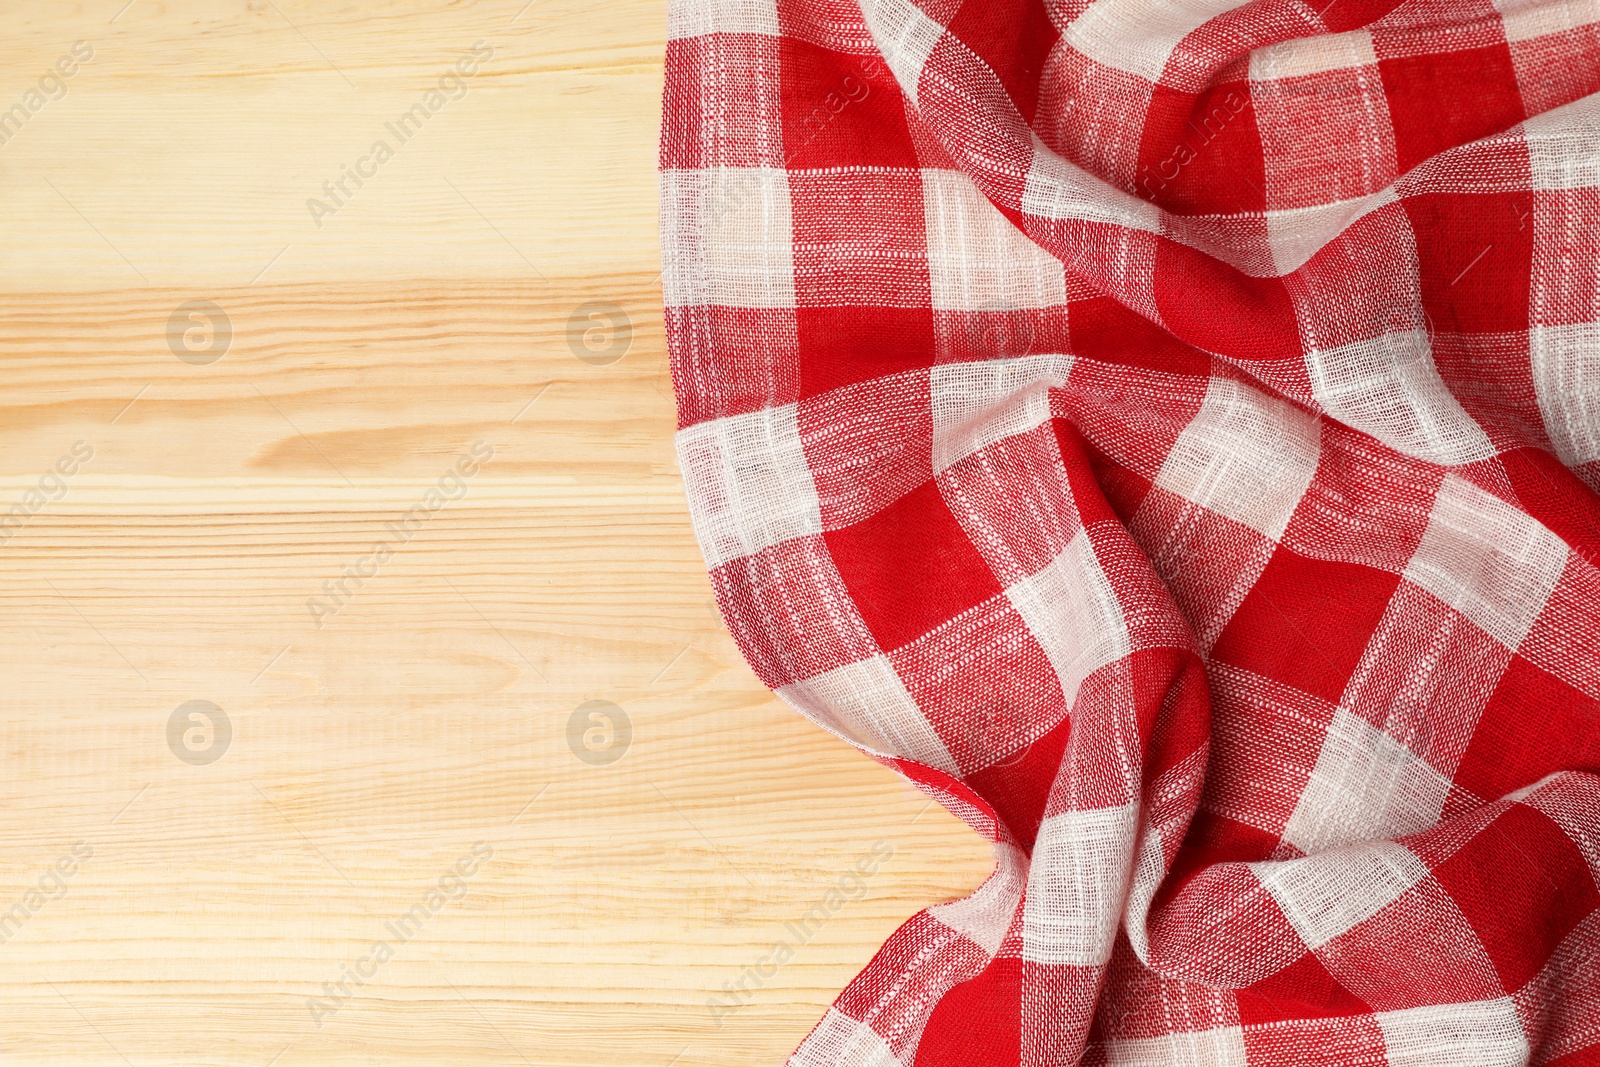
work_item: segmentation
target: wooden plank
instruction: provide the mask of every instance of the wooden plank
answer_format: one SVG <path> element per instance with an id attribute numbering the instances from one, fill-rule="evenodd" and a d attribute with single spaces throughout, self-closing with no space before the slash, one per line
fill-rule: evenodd
<path id="1" fill-rule="evenodd" d="M 315 5 L 306 0 L 120 0 L 86 5 L 11 4 L 0 41 L 0 111 L 20 101 L 82 40 L 94 54 L 0 146 L 0 185 L 9 208 L 0 260 L 0 519 L 0 591 L 8 622 L 0 700 L 0 988 L 9 1010 L 0 1050 L 10 1064 L 777 1064 L 896 926 L 922 906 L 970 891 L 991 867 L 986 845 L 895 777 L 785 709 L 751 675 L 721 624 L 683 506 L 661 322 L 654 163 L 666 14 L 654 0 Z M 865 886 L 770 977 L 745 974 L 878 841 L 894 849 Z M 596 300 L 623 310 L 632 328 L 626 354 L 613 363 L 580 360 L 568 338 L 575 311 Z M 623 709 L 633 734 L 620 760 L 588 763 L 568 743 L 575 713 L 581 753 L 591 700 Z M 480 41 L 478 70 L 404 141 L 387 130 Z M 366 157 L 367 176 L 318 218 L 306 204 Z M 219 707 L 232 732 L 221 758 L 214 711 L 210 750 L 191 701 Z M 182 313 L 194 300 L 224 309 L 232 338 Z M 750 991 L 736 1011 L 713 1013 L 706 1002 L 741 981 Z"/>

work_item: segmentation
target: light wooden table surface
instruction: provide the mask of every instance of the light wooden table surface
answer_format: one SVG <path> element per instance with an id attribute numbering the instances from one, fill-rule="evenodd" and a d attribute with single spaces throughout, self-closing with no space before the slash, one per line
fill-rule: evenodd
<path id="1" fill-rule="evenodd" d="M 5 221 L 0 250 L 0 658 L 0 1060 L 9 1064 L 278 1064 L 759 1065 L 780 1062 L 892 929 L 920 907 L 970 891 L 991 868 L 987 845 L 883 770 L 782 707 L 748 671 L 721 625 L 689 526 L 670 441 L 673 421 L 659 306 L 655 160 L 665 16 L 658 0 L 325 3 L 295 0 L 7 0 L 0 15 L 0 119 L 16 104 L 0 155 Z M 894 855 L 777 972 L 752 982 L 746 972 L 880 840 Z M 585 708 L 569 745 L 572 715 L 590 700 L 619 706 L 632 726 L 627 747 Z M 592 300 L 628 316 L 631 339 L 597 319 L 568 321 Z M 430 116 L 403 141 L 386 126 L 419 102 Z M 481 41 L 476 73 L 427 95 Z M 717 1018 L 707 999 L 742 981 L 749 994 Z M 219 306 L 232 329 L 181 313 L 191 300 Z M 358 165 L 368 174 L 332 203 L 323 187 Z"/>

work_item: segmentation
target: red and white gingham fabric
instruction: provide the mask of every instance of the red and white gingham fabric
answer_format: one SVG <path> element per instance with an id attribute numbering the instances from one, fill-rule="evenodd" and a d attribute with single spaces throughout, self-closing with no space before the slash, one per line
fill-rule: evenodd
<path id="1" fill-rule="evenodd" d="M 1383 1065 L 1425 1067 L 1600 1064 L 1600 94 L 1600 3 L 1590 0 L 672 0 L 661 174 L 666 319 L 680 414 L 678 449 L 694 522 L 727 622 L 757 674 L 798 710 L 904 773 L 996 844 L 996 873 L 971 897 L 922 911 L 893 936 L 792 1057 L 803 1067 Z"/>

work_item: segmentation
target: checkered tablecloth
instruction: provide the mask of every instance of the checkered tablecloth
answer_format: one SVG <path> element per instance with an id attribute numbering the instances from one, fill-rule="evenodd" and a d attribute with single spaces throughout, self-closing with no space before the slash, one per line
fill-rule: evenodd
<path id="1" fill-rule="evenodd" d="M 691 514 L 727 622 L 754 671 L 797 710 L 905 774 L 995 844 L 996 872 L 973 896 L 923 911 L 897 931 L 792 1057 L 803 1067 L 1382 1065 L 1425 1067 L 1600 1064 L 1600 161 L 1600 3 L 1573 0 L 671 0 L 661 164 L 665 308 Z"/>

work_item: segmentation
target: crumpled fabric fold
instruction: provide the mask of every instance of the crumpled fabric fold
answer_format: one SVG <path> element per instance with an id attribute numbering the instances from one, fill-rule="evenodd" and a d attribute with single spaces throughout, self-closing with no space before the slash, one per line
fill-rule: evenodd
<path id="1" fill-rule="evenodd" d="M 802 714 L 903 774 L 994 843 L 996 871 L 971 897 L 923 910 L 894 934 L 793 1055 L 796 1067 L 1600 1065 L 1600 100 L 1600 7 L 1589 0 L 984 0 L 670 0 L 660 177 L 665 315 L 690 513 L 725 620 L 756 675 Z"/>

